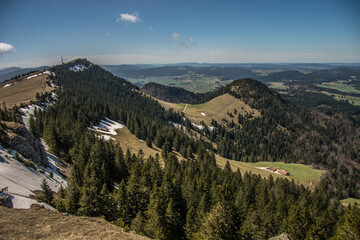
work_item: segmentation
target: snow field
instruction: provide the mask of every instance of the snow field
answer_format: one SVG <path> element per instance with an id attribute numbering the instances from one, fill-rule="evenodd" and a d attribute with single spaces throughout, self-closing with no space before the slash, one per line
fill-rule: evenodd
<path id="1" fill-rule="evenodd" d="M 11 154 L 7 153 L 7 149 L 5 149 L 0 146 L 0 188 L 8 187 L 7 188 L 6 194 L 11 197 L 15 208 L 29 208 L 32 204 L 37 202 L 29 197 L 34 194 L 33 191 L 36 190 L 41 190 L 41 185 L 44 178 L 53 192 L 54 190 L 56 193 L 61 186 L 66 187 L 67 183 L 62 177 L 60 173 L 57 170 L 57 166 L 59 163 L 58 159 L 52 155 L 48 153 L 48 160 L 51 166 L 44 169 L 44 173 L 26 166 L 18 161 L 14 158 L 15 150 Z M 50 172 L 54 173 L 53 174 L 53 178 L 50 177 Z"/>
<path id="2" fill-rule="evenodd" d="M 100 134 L 99 137 L 104 139 L 105 140 L 116 140 L 112 137 L 108 135 L 112 135 L 115 136 L 117 135 L 116 130 L 121 129 L 125 127 L 125 125 L 113 120 L 109 119 L 110 118 L 105 118 L 105 120 L 101 120 L 99 124 L 96 126 L 91 127 L 93 128 L 88 128 L 88 130 L 90 130 L 94 131 L 98 133 L 102 133 L 104 134 Z"/>

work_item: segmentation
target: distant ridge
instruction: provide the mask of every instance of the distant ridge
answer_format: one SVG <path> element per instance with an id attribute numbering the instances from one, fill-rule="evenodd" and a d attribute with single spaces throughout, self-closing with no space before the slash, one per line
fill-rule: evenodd
<path id="1" fill-rule="evenodd" d="M 151 96 L 161 100 L 173 103 L 197 103 L 202 101 L 205 95 L 205 94 L 198 93 L 194 93 L 190 91 L 188 91 L 182 88 L 165 86 L 160 84 L 151 82 L 144 85 L 141 89 L 144 93 L 151 95 Z"/>
<path id="2" fill-rule="evenodd" d="M 13 67 L 5 68 L 0 70 L 0 83 L 10 79 L 14 77 L 23 75 L 28 73 L 34 71 L 45 69 L 48 67 L 46 66 L 39 66 L 41 67 L 31 68 L 25 68 Z"/>

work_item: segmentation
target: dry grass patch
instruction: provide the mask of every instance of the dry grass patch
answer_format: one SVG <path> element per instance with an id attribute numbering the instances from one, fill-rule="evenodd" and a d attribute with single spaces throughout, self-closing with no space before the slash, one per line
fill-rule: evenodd
<path id="1" fill-rule="evenodd" d="M 54 89 L 46 84 L 47 79 L 48 75 L 44 74 L 28 79 L 26 77 L 33 75 L 40 73 L 41 72 L 37 72 L 29 75 L 0 84 L 0 100 L 1 102 L 5 101 L 7 107 L 12 107 L 16 105 L 20 105 L 21 102 L 27 104 L 31 102 L 29 101 L 34 101 L 37 93 L 41 94 L 46 92 L 50 92 Z"/>
<path id="2" fill-rule="evenodd" d="M 122 239 L 127 240 L 148 239 L 148 238 L 132 233 L 124 232 L 124 230 L 112 224 L 101 218 L 81 217 L 69 215 L 63 215 L 62 213 L 51 211 L 38 207 L 32 207 L 29 209 L 11 209 L 0 206 L 0 239 Z"/>
<path id="3" fill-rule="evenodd" d="M 161 149 L 160 149 L 153 144 L 153 147 L 151 148 L 147 146 L 145 141 L 139 139 L 134 135 L 131 133 L 127 127 L 122 128 L 124 129 L 120 129 L 116 130 L 117 134 L 117 135 L 111 137 L 115 138 L 116 139 L 112 142 L 115 144 L 119 143 L 119 144 L 125 154 L 128 147 L 130 151 L 130 152 L 136 154 L 138 153 L 141 148 L 144 153 L 146 157 L 151 156 L 149 155 L 155 156 L 156 153 L 161 154 Z"/>
<path id="4" fill-rule="evenodd" d="M 252 108 L 244 102 L 234 97 L 229 94 L 224 94 L 213 99 L 205 103 L 201 104 L 178 104 L 170 103 L 158 100 L 161 105 L 167 110 L 172 108 L 176 111 L 180 112 L 184 112 L 187 117 L 193 122 L 199 125 L 202 120 L 208 125 L 212 124 L 211 123 L 212 118 L 221 124 L 223 117 L 229 121 L 234 120 L 236 123 L 237 119 L 237 115 L 239 112 L 243 115 L 250 113 L 255 117 L 259 117 L 261 113 L 257 110 Z M 228 112 L 233 114 L 234 117 L 232 118 L 227 114 Z M 237 114 L 234 113 L 235 108 L 237 110 Z"/>

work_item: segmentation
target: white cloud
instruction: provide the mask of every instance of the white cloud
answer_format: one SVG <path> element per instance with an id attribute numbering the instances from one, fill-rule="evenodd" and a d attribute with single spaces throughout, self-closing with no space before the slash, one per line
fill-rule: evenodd
<path id="1" fill-rule="evenodd" d="M 190 37 L 189 39 L 188 37 L 188 41 L 194 45 L 198 45 L 197 44 L 194 38 Z"/>
<path id="2" fill-rule="evenodd" d="M 106 31 L 105 34 L 106 38 L 107 37 L 111 35 L 110 31 Z"/>
<path id="3" fill-rule="evenodd" d="M 190 48 L 197 45 L 197 43 L 193 37 L 187 37 L 183 36 L 179 33 L 178 32 L 174 32 L 168 37 L 164 38 L 165 41 L 170 44 L 174 44 L 179 48 Z"/>
<path id="4" fill-rule="evenodd" d="M 180 35 L 179 33 L 175 32 L 174 31 L 171 35 L 171 36 L 175 41 L 179 39 Z"/>
<path id="5" fill-rule="evenodd" d="M 154 31 L 151 25 L 149 25 L 149 29 L 151 32 L 155 32 Z"/>
<path id="6" fill-rule="evenodd" d="M 2 55 L 2 54 L 10 52 L 14 50 L 14 47 L 10 44 L 5 43 L 1 42 L 0 43 L 0 55 Z"/>
<path id="7" fill-rule="evenodd" d="M 120 15 L 116 20 L 116 22 L 121 22 L 119 21 L 134 23 L 140 22 L 141 20 L 139 16 L 139 13 L 137 12 L 132 13 L 134 14 L 124 13 L 120 14 Z"/>

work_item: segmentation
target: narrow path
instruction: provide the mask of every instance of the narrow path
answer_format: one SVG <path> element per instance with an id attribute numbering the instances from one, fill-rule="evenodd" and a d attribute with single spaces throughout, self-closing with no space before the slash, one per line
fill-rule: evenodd
<path id="1" fill-rule="evenodd" d="M 183 110 L 184 114 L 186 109 L 188 104 L 186 104 Z"/>

